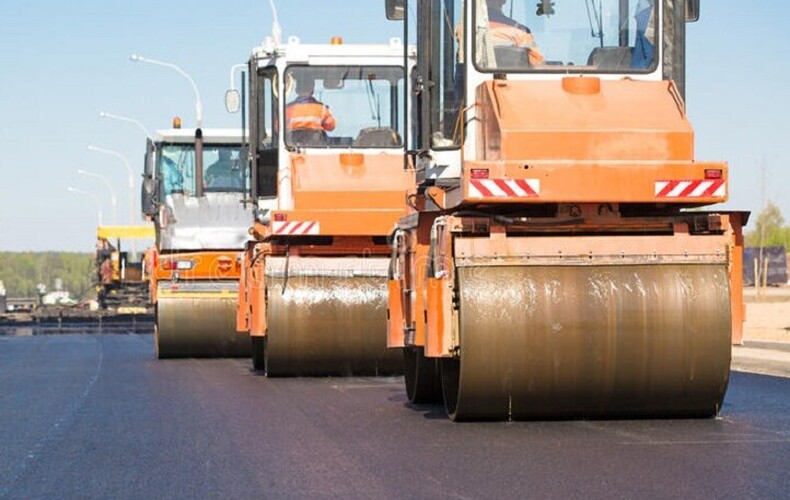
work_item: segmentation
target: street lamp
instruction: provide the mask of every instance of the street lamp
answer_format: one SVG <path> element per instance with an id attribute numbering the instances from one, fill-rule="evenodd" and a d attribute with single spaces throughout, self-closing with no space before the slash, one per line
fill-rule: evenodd
<path id="1" fill-rule="evenodd" d="M 81 190 L 73 187 L 68 187 L 67 190 L 73 193 L 80 194 L 91 197 L 94 201 L 96 205 L 97 209 L 98 221 L 98 226 L 103 226 L 103 218 L 100 199 L 96 194 L 86 191 Z"/>
<path id="2" fill-rule="evenodd" d="M 124 164 L 128 172 L 129 194 L 129 199 L 130 217 L 129 224 L 134 225 L 134 203 L 135 185 L 133 172 L 129 162 L 124 155 L 116 151 L 103 148 L 91 145 L 88 145 L 88 150 L 98 152 L 110 155 L 120 159 Z"/>
<path id="3" fill-rule="evenodd" d="M 103 181 L 106 185 L 110 193 L 111 197 L 111 202 L 113 213 L 113 224 L 117 226 L 117 199 L 115 195 L 115 192 L 109 180 L 104 176 L 91 172 L 86 171 L 82 169 L 78 169 L 76 173 L 92 177 L 97 178 Z"/>
<path id="4" fill-rule="evenodd" d="M 133 53 L 130 57 L 130 59 L 135 62 L 143 62 L 151 64 L 170 68 L 176 71 L 187 79 L 191 85 L 195 94 L 196 100 L 196 118 L 197 124 L 196 128 L 202 128 L 202 104 L 198 88 L 194 80 L 183 70 L 178 66 L 172 63 L 150 59 Z"/>
<path id="5" fill-rule="evenodd" d="M 131 123 L 135 124 L 139 128 L 151 142 L 154 142 L 154 139 L 147 128 L 139 121 L 132 118 L 127 117 L 113 114 L 102 111 L 98 115 L 103 118 L 108 118 Z"/>

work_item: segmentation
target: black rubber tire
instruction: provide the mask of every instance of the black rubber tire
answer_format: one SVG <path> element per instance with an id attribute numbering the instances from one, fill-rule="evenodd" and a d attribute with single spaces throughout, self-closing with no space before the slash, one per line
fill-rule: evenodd
<path id="1" fill-rule="evenodd" d="M 256 371 L 266 372 L 266 353 L 267 337 L 255 336 L 251 336 L 251 347 L 253 367 Z"/>
<path id="2" fill-rule="evenodd" d="M 442 404 L 441 374 L 437 360 L 426 358 L 421 347 L 405 347 L 403 351 L 404 365 L 404 377 L 408 399 L 412 404 Z"/>

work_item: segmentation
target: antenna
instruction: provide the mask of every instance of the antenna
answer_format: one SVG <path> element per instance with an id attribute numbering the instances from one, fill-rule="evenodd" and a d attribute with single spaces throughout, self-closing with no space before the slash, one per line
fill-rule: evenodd
<path id="1" fill-rule="evenodd" d="M 277 10 L 275 5 L 274 0 L 269 0 L 270 5 L 272 12 L 273 17 L 272 30 L 272 36 L 274 40 L 276 46 L 279 46 L 281 44 L 282 34 L 281 28 L 279 24 Z"/>

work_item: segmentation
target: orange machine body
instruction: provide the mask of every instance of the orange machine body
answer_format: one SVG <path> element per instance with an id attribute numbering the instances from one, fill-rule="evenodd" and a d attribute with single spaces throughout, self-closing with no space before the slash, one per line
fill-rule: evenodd
<path id="1" fill-rule="evenodd" d="M 201 251 L 170 253 L 159 253 L 156 260 L 155 275 L 156 282 L 169 282 L 171 288 L 177 288 L 180 281 L 205 281 L 228 280 L 237 281 L 241 274 L 240 253 L 232 251 Z"/>
<path id="2" fill-rule="evenodd" d="M 733 344 L 742 342 L 743 305 L 742 294 L 742 228 L 749 214 L 730 212 L 673 214 L 676 209 L 716 204 L 727 200 L 728 168 L 725 162 L 699 162 L 694 160 L 693 132 L 673 83 L 630 80 L 601 80 L 596 77 L 568 77 L 553 81 L 488 81 L 477 87 L 475 109 L 480 119 L 476 131 L 476 155 L 463 158 L 460 182 L 455 187 L 427 187 L 424 200 L 435 208 L 402 218 L 396 275 L 389 280 L 389 347 L 415 346 L 424 348 L 426 357 L 451 357 L 458 342 L 454 339 L 452 262 L 469 257 L 488 259 L 491 264 L 533 261 L 584 258 L 600 263 L 629 259 L 639 263 L 661 258 L 689 262 L 713 255 L 727 263 L 730 281 Z M 427 231 L 444 212 L 482 208 L 501 212 L 535 206 L 534 215 L 511 223 L 494 223 L 472 216 L 455 216 L 447 226 L 447 233 L 464 237 L 439 239 Z M 630 213 L 644 213 L 647 206 L 667 215 L 660 217 L 635 216 Z M 549 216 L 543 209 L 556 206 L 556 212 Z"/>
<path id="3" fill-rule="evenodd" d="M 390 233 L 395 222 L 407 212 L 405 201 L 407 195 L 414 190 L 414 172 L 404 169 L 403 156 L 396 154 L 370 154 L 358 152 L 354 153 L 320 154 L 296 153 L 290 154 L 293 196 L 293 210 L 272 210 L 272 223 L 264 231 L 266 237 L 300 236 L 298 235 L 345 237 L 372 236 L 385 236 Z M 357 244 L 351 242 L 351 248 L 362 250 Z M 348 251 L 341 248 L 340 253 Z"/>
<path id="4" fill-rule="evenodd" d="M 237 329 L 253 336 L 266 336 L 266 301 L 265 256 L 321 256 L 326 257 L 351 256 L 366 257 L 391 255 L 387 239 L 397 221 L 409 212 L 406 206 L 407 197 L 414 194 L 414 171 L 404 168 L 403 156 L 395 154 L 340 153 L 320 154 L 293 152 L 290 156 L 293 196 L 293 210 L 271 210 L 271 221 L 267 224 L 256 222 L 251 229 L 254 240 L 247 245 L 240 287 Z"/>

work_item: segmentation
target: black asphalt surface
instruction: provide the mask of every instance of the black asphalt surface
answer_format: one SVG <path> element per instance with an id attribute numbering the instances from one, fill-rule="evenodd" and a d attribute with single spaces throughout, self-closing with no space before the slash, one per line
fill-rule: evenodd
<path id="1" fill-rule="evenodd" d="M 790 379 L 734 373 L 720 418 L 701 420 L 586 421 L 453 424 L 445 419 L 440 408 L 407 405 L 402 378 L 267 379 L 252 372 L 247 360 L 154 360 L 152 335 L 60 335 L 0 338 L 0 498 L 340 498 L 344 499 L 459 498 L 734 498 L 790 498 Z"/>

